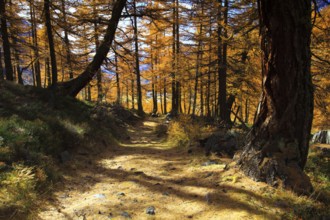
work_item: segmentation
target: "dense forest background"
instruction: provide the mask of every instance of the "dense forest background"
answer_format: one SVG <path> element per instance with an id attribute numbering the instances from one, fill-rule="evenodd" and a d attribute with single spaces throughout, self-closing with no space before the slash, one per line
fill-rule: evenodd
<path id="1" fill-rule="evenodd" d="M 260 45 L 257 2 L 249 0 L 235 1 L 226 0 L 222 1 L 141 1 L 133 0 L 126 4 L 110 51 L 97 74 L 78 95 L 79 99 L 91 101 L 117 103 L 129 108 L 137 109 L 141 112 L 157 112 L 165 114 L 172 111 L 204 116 L 226 118 L 220 114 L 221 103 L 226 103 L 237 116 L 246 123 L 253 124 L 260 97 L 262 87 L 261 64 L 262 57 Z M 105 33 L 112 8 L 112 1 L 101 1 L 97 0 L 83 1 L 60 0 L 54 2 L 33 0 L 25 1 L 1 0 L 1 37 L 0 76 L 9 80 L 14 80 L 21 84 L 48 87 L 55 83 L 68 81 L 79 75 L 91 61 Z M 330 8 L 321 0 L 312 14 L 313 20 L 313 29 L 311 46 L 312 52 L 312 73 L 315 90 L 315 104 L 313 128 L 318 129 L 329 127 L 329 92 L 330 88 L 329 37 Z"/>

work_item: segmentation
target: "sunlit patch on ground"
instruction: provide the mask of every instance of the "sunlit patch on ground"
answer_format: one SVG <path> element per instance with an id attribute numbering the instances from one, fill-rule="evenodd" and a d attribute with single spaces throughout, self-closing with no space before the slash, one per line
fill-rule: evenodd
<path id="1" fill-rule="evenodd" d="M 221 158 L 210 158 L 217 160 L 217 164 L 202 166 L 204 162 L 209 160 L 200 149 L 195 148 L 192 154 L 187 153 L 187 150 L 169 146 L 166 140 L 158 138 L 153 132 L 153 127 L 157 125 L 157 121 L 146 121 L 142 126 L 131 128 L 130 135 L 131 139 L 117 147 L 109 150 L 99 155 L 84 158 L 80 157 L 73 170 L 68 169 L 65 180 L 38 215 L 42 219 L 124 219 L 128 215 L 133 219 L 176 219 L 256 219 L 281 219 L 282 214 L 291 210 L 282 202 L 275 203 L 271 196 L 276 191 L 263 183 L 257 183 L 247 178 L 238 171 L 229 159 Z M 155 216 L 146 215 L 146 210 L 149 206 L 153 206 L 157 209 Z"/>

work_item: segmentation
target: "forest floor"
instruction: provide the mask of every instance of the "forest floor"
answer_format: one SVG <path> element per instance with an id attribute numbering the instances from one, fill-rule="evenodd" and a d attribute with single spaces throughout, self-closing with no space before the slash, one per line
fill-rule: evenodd
<path id="1" fill-rule="evenodd" d="M 291 209 L 286 201 L 272 198 L 275 190 L 263 183 L 257 183 L 245 177 L 238 170 L 230 159 L 222 158 L 217 158 L 218 164 L 203 166 L 210 158 L 205 156 L 203 150 L 195 146 L 189 154 L 187 149 L 172 147 L 166 138 L 159 138 L 154 131 L 155 127 L 161 119 L 148 119 L 129 129 L 130 140 L 115 146 L 109 146 L 100 154 L 79 154 L 63 167 L 65 171 L 63 181 L 55 185 L 54 193 L 44 200 L 37 216 L 42 219 L 166 219 L 280 219 L 288 213 Z M 145 210 L 152 205 L 155 209 L 155 215 L 148 215 Z"/>

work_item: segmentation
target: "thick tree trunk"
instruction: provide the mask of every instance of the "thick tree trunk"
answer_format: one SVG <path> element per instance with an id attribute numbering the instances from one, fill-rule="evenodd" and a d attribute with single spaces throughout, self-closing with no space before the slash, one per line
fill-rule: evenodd
<path id="1" fill-rule="evenodd" d="M 114 38 L 115 32 L 123 9 L 126 4 L 126 0 L 118 0 L 114 3 L 113 7 L 111 19 L 109 20 L 107 29 L 104 38 L 96 52 L 96 53 L 92 61 L 80 75 L 76 78 L 70 81 L 64 83 L 58 86 L 59 88 L 59 92 L 64 95 L 67 95 L 75 97 L 93 78 L 97 71 L 99 69 L 107 55 L 110 49 L 110 47 Z"/>
<path id="2" fill-rule="evenodd" d="M 260 181 L 264 181 L 272 185 L 279 185 L 293 190 L 298 193 L 311 193 L 312 187 L 309 178 L 302 172 L 306 163 L 309 146 L 309 140 L 313 115 L 313 88 L 310 71 L 311 56 L 310 49 L 311 19 L 311 1 L 307 0 L 298 1 L 292 0 L 281 1 L 273 0 L 259 0 L 262 42 L 262 49 L 264 53 L 263 68 L 263 94 L 260 111 L 258 115 L 248 143 L 245 147 L 238 162 L 243 172 L 254 179 Z"/>
<path id="3" fill-rule="evenodd" d="M 0 0 L 0 14 L 1 32 L 3 44 L 4 56 L 6 79 L 10 81 L 13 81 L 14 77 L 13 76 L 13 69 L 11 61 L 11 57 L 10 44 L 9 39 L 7 26 L 6 11 L 6 4 L 5 0 Z"/>

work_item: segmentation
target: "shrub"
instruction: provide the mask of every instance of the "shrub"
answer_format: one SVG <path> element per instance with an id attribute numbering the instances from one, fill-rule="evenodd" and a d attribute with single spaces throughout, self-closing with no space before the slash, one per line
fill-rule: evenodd
<path id="1" fill-rule="evenodd" d="M 169 137 L 168 137 L 171 144 L 178 147 L 184 147 L 188 144 L 190 139 L 181 123 L 177 121 L 172 121 L 169 126 Z"/>
<path id="2" fill-rule="evenodd" d="M 36 199 L 36 193 L 35 189 L 36 187 L 37 179 L 33 171 L 33 167 L 29 167 L 18 164 L 14 164 L 11 171 L 3 173 L 0 177 L 0 199 L 2 208 L 14 208 L 17 212 L 27 213 L 30 209 L 30 208 L 34 206 Z"/>
<path id="3" fill-rule="evenodd" d="M 155 128 L 154 130 L 155 134 L 159 137 L 165 136 L 166 135 L 168 130 L 168 126 L 164 124 L 158 124 Z"/>

